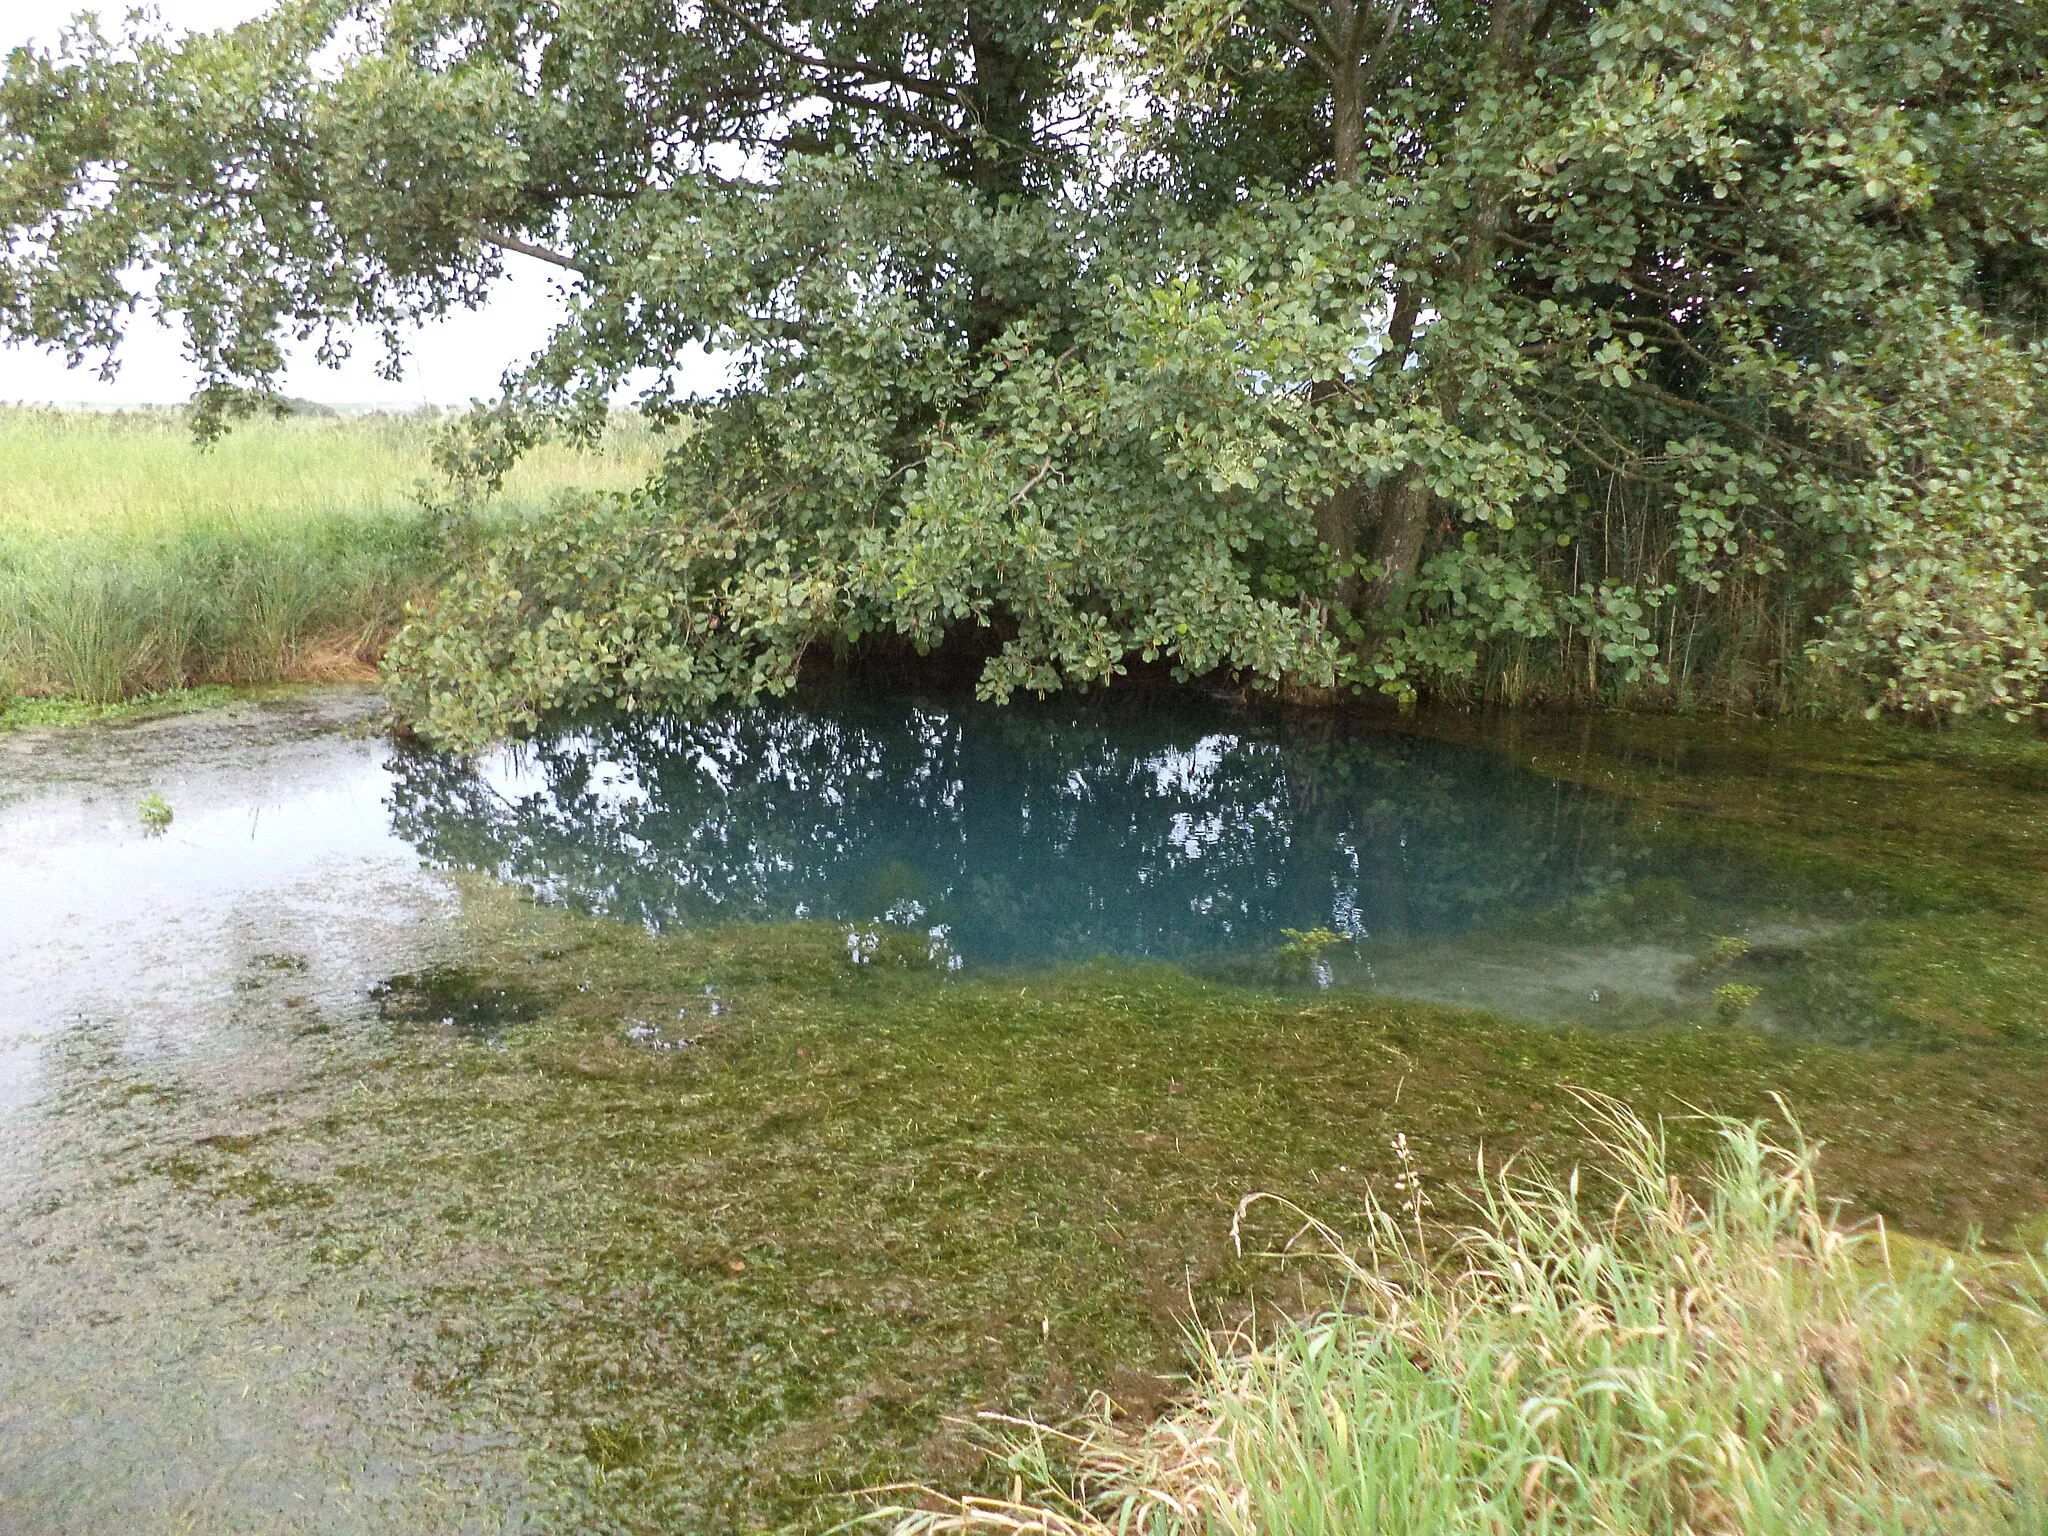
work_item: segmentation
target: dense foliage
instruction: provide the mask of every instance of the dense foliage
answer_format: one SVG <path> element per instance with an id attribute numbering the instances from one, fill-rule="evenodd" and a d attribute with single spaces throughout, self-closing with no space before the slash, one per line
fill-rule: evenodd
<path id="1" fill-rule="evenodd" d="M 989 695 L 1101 682 L 1141 660 L 1269 687 L 1882 705 L 1912 712 L 2048 709 L 2048 15 L 2039 4 L 1726 0 L 1163 0 L 1122 11 L 1013 1 L 291 0 L 261 22 L 208 38 L 78 32 L 51 55 L 14 54 L 0 89 L 0 330 L 96 355 L 141 303 L 183 318 L 212 426 L 275 386 L 285 339 L 366 321 L 387 329 L 481 297 L 511 252 L 563 270 L 572 316 L 447 457 L 484 485 L 539 434 L 593 432 L 622 386 L 677 430 L 666 467 L 634 496 L 586 501 L 465 556 L 392 654 L 396 699 L 434 735 L 473 741 L 591 701 L 695 705 L 787 687 L 809 647 L 892 634 L 927 649 L 985 629 Z M 693 342 L 733 359 L 732 385 L 709 404 L 678 398 L 675 365 Z"/>

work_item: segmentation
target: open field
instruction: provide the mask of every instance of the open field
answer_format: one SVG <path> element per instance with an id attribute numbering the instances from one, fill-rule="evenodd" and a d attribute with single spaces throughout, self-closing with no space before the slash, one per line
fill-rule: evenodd
<path id="1" fill-rule="evenodd" d="M 170 410 L 105 414 L 0 407 L 0 697 L 74 698 L 103 703 L 146 691 L 214 684 L 364 676 L 440 560 L 433 532 L 418 503 L 417 484 L 429 477 L 433 416 L 292 417 L 246 423 L 211 451 L 197 449 L 180 414 Z M 565 490 L 629 486 L 652 464 L 656 450 L 645 433 L 626 429 L 594 455 L 544 448 L 520 466 L 485 516 L 510 518 L 544 506 Z"/>

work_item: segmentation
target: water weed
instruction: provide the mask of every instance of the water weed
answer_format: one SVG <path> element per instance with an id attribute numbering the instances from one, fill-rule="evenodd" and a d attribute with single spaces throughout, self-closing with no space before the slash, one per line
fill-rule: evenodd
<path id="1" fill-rule="evenodd" d="M 1723 1023 L 1734 1023 L 1742 1017 L 1762 994 L 1762 989 L 1753 985 L 1731 982 L 1716 987 L 1713 992 L 1716 1019 Z"/>
<path id="2" fill-rule="evenodd" d="M 83 1193 L 68 1210 L 106 1296 L 168 1252 L 193 1255 L 192 1294 L 237 1297 L 233 1275 L 258 1275 L 265 1340 L 292 1324 L 321 1361 L 348 1347 L 409 1387 L 392 1432 L 516 1449 L 544 1527 L 597 1532 L 816 1530 L 859 1511 L 858 1490 L 905 1479 L 992 1495 L 1003 1490 L 958 1422 L 983 1411 L 1061 1422 L 1104 1393 L 1143 1423 L 1171 1405 L 1190 1313 L 1228 1326 L 1316 1315 L 1342 1294 L 1341 1271 L 1268 1260 L 1300 1222 L 1270 1201 L 1246 1210 L 1235 1250 L 1231 1214 L 1247 1190 L 1286 1190 L 1360 1252 L 1371 1190 L 1385 1188 L 1403 1229 L 1458 1217 L 1455 1190 L 1478 1150 L 1564 1164 L 1593 1155 L 1565 1085 L 1584 1084 L 1654 1113 L 1766 1114 L 1782 1088 L 1826 1138 L 1822 1187 L 1920 1236 L 1957 1242 L 1975 1225 L 2003 1241 L 2048 1205 L 2042 1170 L 2009 1151 L 2048 1139 L 2048 1061 L 2028 1046 L 1970 1040 L 1943 1052 L 1799 1046 L 1744 1026 L 1619 1033 L 1531 1026 L 1334 987 L 1306 992 L 1219 986 L 1169 966 L 1119 963 L 954 971 L 917 930 L 885 929 L 854 964 L 844 923 L 739 924 L 672 934 L 547 909 L 480 877 L 462 881 L 461 941 L 440 964 L 413 963 L 351 1009 L 321 999 L 299 962 L 267 938 L 228 994 L 237 1027 L 295 1069 L 208 1079 L 201 1058 L 132 1061 L 72 1036 L 63 1125 L 93 1151 L 76 1169 L 153 1230 L 139 1259 Z M 88 1328 L 52 1375 L 86 1393 L 153 1336 L 138 1316 L 124 1335 Z M 1712 1127 L 1673 1120 L 1673 1166 L 1687 1171 L 1713 1155 Z M 22 1247 L 36 1284 L 79 1286 L 85 1261 L 60 1273 Z"/>
<path id="3" fill-rule="evenodd" d="M 1585 943 L 1663 953 L 1675 999 L 1626 1029 L 1575 988 L 1584 1028 L 1539 1026 L 1357 985 L 1303 986 L 1266 944 L 1255 986 L 1152 962 L 1002 962 L 952 928 L 912 850 L 886 845 L 854 873 L 850 908 L 799 922 L 652 921 L 632 882 L 660 869 L 661 844 L 623 809 L 676 803 L 655 759 L 593 732 L 550 782 L 556 823 L 510 815 L 514 783 L 423 760 L 389 777 L 394 823 L 463 895 L 429 943 L 341 973 L 315 936 L 344 917 L 329 896 L 246 933 L 201 1049 L 139 1053 L 121 1016 L 69 1026 L 38 1057 L 54 1107 L 45 1130 L 77 1148 L 3 1215 L 22 1236 L 0 1281 L 27 1326 L 0 1395 L 49 1405 L 0 1442 L 0 1464 L 133 1468 L 267 1465 L 247 1441 L 183 1448 L 210 1424 L 178 1379 L 115 1431 L 131 1370 L 154 1370 L 171 1335 L 232 1406 L 252 1373 L 302 1384 L 316 1450 L 353 1431 L 333 1415 L 358 1402 L 386 1447 L 432 1446 L 450 1477 L 520 1504 L 538 1527 L 599 1532 L 817 1530 L 866 1508 L 857 1490 L 907 1480 L 990 1498 L 1024 1495 L 959 1426 L 981 1412 L 1069 1425 L 1099 1392 L 1126 1410 L 1107 1442 L 1128 1451 L 1174 1403 L 1190 1316 L 1220 1328 L 1218 1357 L 1272 1351 L 1295 1330 L 1365 1312 L 1362 1282 L 1326 1255 L 1373 1253 L 1372 1192 L 1431 1276 L 1456 1277 L 1469 1256 L 1449 1238 L 1476 1156 L 1601 1165 L 1568 1084 L 1670 1117 L 1670 1168 L 1708 1196 L 1720 1131 L 1693 1108 L 1753 1120 L 1783 1091 L 1823 1139 L 1816 1177 L 1852 1222 L 1882 1217 L 1895 1258 L 1916 1239 L 2037 1246 L 2048 1195 L 2048 1073 L 2036 794 L 1905 761 L 1877 765 L 1822 802 L 1794 775 L 1734 772 L 1631 778 L 1627 758 L 1589 752 L 1543 765 L 1620 787 L 1632 803 L 1588 824 L 1605 847 L 1637 815 L 1708 851 L 1717 820 L 1759 861 L 1711 872 L 1648 862 L 1557 913 L 1502 903 L 1511 931 L 1456 939 L 1504 962 Z M 190 779 L 157 772 L 122 781 L 120 814 L 153 784 L 177 800 L 179 834 L 145 853 L 173 855 L 204 837 L 208 799 Z M 1729 900 L 1782 868 L 1835 897 L 1795 933 L 1804 898 L 1737 924 Z M 1952 1322 L 2004 1324 L 2000 1261 L 1958 1257 Z M 1799 1031 L 1836 976 L 1903 1016 Z M 778 804 L 710 840 L 762 866 L 795 816 Z M 1303 1219 L 1275 1200 L 1232 1211 L 1257 1189 L 1281 1191 L 1329 1225 L 1316 1262 L 1275 1261 Z M 1385 934 L 1331 945 L 1309 911 L 1288 920 L 1327 964 L 1372 956 Z M 1715 985 L 1754 985 L 1762 995 L 1732 1024 L 1712 1022 Z M 1516 1530 L 1572 1530 L 1539 1485 Z M 1588 1179 L 1578 1238 L 1599 1227 L 1611 1188 Z M 491 814 L 432 819 L 430 807 L 475 801 Z M 1732 1528 L 1697 1498 L 1696 1536 Z M 507 1527 L 419 1516 L 403 1529 Z M 1440 799 L 1470 818 L 1480 801 L 1446 789 Z M 198 1526 L 248 1523 L 216 1503 Z M 1524 1358 L 1507 1387 L 1548 1381 Z M 1382 1272 L 1417 1291 L 1391 1247 Z M 1418 960 L 1449 967 L 1448 937 Z"/>
<path id="4" fill-rule="evenodd" d="M 75 697 L 0 698 L 0 731 L 20 728 L 71 727 L 94 724 L 128 722 L 215 709 L 235 701 L 239 691 L 223 685 L 203 685 L 190 688 L 150 691 L 102 703 Z"/>

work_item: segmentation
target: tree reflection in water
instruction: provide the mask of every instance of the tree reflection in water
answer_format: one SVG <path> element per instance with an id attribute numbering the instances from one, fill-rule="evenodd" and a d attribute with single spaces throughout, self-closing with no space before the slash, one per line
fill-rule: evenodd
<path id="1" fill-rule="evenodd" d="M 660 929 L 722 921 L 809 918 L 899 924 L 933 932 L 967 961 L 1000 963 L 1109 954 L 1181 958 L 1249 952 L 1274 944 L 1283 928 L 1327 927 L 1352 939 L 1453 934 L 1504 910 L 1542 908 L 1639 871 L 1645 851 L 1628 847 L 1615 803 L 1517 771 L 1494 753 L 1395 734 L 1234 711 L 1219 703 L 1111 698 L 998 706 L 905 699 L 772 703 L 696 719 L 625 717 L 582 724 L 474 764 L 417 753 L 398 762 L 393 808 L 397 829 L 440 865 L 490 872 L 554 902 Z"/>

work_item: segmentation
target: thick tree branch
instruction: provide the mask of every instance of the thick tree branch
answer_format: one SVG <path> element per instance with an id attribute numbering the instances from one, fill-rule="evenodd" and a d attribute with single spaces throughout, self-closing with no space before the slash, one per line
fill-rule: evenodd
<path id="1" fill-rule="evenodd" d="M 920 95 L 961 105 L 962 101 L 958 85 L 914 75 L 865 60 L 842 60 L 810 53 L 786 43 L 745 15 L 733 10 L 721 9 L 721 14 L 726 15 L 759 43 L 785 58 L 813 69 L 856 78 L 851 83 L 890 83 Z"/>
<path id="2" fill-rule="evenodd" d="M 578 259 L 494 229 L 477 220 L 471 224 L 472 233 L 480 240 L 504 250 L 518 253 L 554 266 L 583 275 L 590 275 L 594 269 L 591 265 Z"/>

